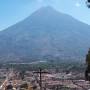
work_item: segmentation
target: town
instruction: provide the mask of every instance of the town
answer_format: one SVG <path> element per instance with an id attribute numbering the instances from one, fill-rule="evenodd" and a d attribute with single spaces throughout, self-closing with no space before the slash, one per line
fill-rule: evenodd
<path id="1" fill-rule="evenodd" d="M 89 58 L 90 56 L 90 50 L 89 48 L 88 54 L 86 56 L 86 60 L 87 66 L 81 69 L 79 68 L 85 66 L 84 64 L 82 65 L 81 63 L 80 67 L 77 68 L 79 69 L 75 69 L 77 62 L 76 65 L 74 61 L 74 64 L 72 63 L 71 64 L 75 65 L 74 67 L 73 65 L 74 69 L 70 69 L 70 67 L 71 65 L 68 66 L 63 64 L 64 67 L 60 68 L 62 67 L 56 68 L 57 65 L 55 65 L 55 67 L 53 62 L 53 67 L 50 68 L 50 64 L 48 65 L 47 65 L 48 63 L 40 61 L 41 62 L 30 63 L 18 63 L 2 64 L 0 66 L 1 66 L 0 69 L 0 90 L 90 90 L 90 83 L 89 70 L 90 62 L 89 64 L 90 60 Z M 45 64 L 42 63 L 46 63 L 47 66 L 45 68 Z M 42 66 L 40 66 L 40 63 L 41 63 Z M 39 65 L 39 67 L 35 67 L 37 66 Z M 65 69 L 67 68 L 69 67 L 69 69 Z M 61 66 L 60 63 L 59 65 Z M 44 69 L 43 67 L 44 65 Z M 52 63 L 51 64 L 52 66 Z"/>
<path id="2" fill-rule="evenodd" d="M 85 81 L 84 77 L 84 73 L 74 72 L 59 72 L 57 73 L 54 69 L 50 69 L 46 70 L 39 69 L 39 71 L 30 71 L 26 70 L 25 72 L 21 71 L 23 72 L 19 72 L 18 70 L 15 70 L 12 68 L 8 69 L 9 70 L 5 69 L 0 69 L 0 90 L 89 90 L 90 88 L 90 83 L 89 81 Z"/>

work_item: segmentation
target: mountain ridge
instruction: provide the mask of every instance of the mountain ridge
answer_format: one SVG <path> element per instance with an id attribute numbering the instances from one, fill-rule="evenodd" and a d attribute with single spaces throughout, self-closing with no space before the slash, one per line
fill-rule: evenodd
<path id="1" fill-rule="evenodd" d="M 88 25 L 88 24 L 81 21 L 68 14 L 61 12 L 57 10 L 53 7 L 49 5 L 50 6 L 45 6 L 41 7 L 37 10 L 35 11 L 31 14 L 22 20 L 21 20 L 18 22 L 8 27 L 7 28 L 0 31 L 1 32 L 10 28 L 13 26 L 18 24 L 22 22 L 23 21 L 24 21 L 32 16 L 34 15 L 32 14 L 34 14 L 41 10 L 44 11 L 44 8 L 46 10 L 50 10 L 48 11 L 53 10 L 56 12 L 56 13 L 67 16 L 75 20 L 76 20 L 81 23 L 85 24 L 89 26 L 90 26 L 90 25 Z"/>
<path id="2" fill-rule="evenodd" d="M 65 60 L 63 59 L 77 60 L 86 58 L 85 57 L 85 55 L 88 49 L 90 44 L 89 42 L 90 30 L 90 26 L 79 21 L 68 15 L 60 13 L 54 9 L 50 7 L 42 8 L 41 8 L 25 19 L 14 25 L 0 32 L 0 44 L 1 42 L 0 51 L 0 60 L 4 60 L 5 62 L 10 61 L 23 61 L 27 60 L 31 61 L 35 60 L 44 59 L 49 56 L 49 59 L 57 58 L 61 60 L 61 59 Z"/>

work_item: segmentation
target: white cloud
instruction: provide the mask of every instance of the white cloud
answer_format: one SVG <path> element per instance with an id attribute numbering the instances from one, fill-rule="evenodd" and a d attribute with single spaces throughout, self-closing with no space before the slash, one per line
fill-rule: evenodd
<path id="1" fill-rule="evenodd" d="M 81 5 L 78 1 L 75 5 L 76 7 L 80 7 Z"/>

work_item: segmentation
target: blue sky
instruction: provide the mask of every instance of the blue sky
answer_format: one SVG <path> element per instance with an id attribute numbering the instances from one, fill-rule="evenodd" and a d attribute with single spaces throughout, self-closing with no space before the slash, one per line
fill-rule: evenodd
<path id="1" fill-rule="evenodd" d="M 86 0 L 0 0 L 0 30 L 2 30 L 22 20 L 27 17 L 36 10 L 43 6 L 45 6 L 49 5 L 53 7 L 59 11 L 71 15 L 77 19 L 90 25 L 90 9 L 88 9 L 85 3 Z"/>

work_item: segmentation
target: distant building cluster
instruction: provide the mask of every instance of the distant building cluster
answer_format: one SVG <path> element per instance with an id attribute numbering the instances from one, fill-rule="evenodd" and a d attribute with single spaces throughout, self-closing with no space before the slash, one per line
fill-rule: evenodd
<path id="1" fill-rule="evenodd" d="M 40 73 L 33 73 L 36 71 L 28 71 L 28 69 L 25 73 L 21 73 L 23 74 L 23 78 L 21 78 L 22 76 L 20 73 L 22 72 L 14 71 L 13 69 L 11 70 L 4 69 L 0 69 L 0 90 L 88 90 L 90 88 L 90 84 L 89 82 L 84 80 L 84 73 L 72 72 L 67 73 L 65 72 L 60 72 L 58 73 L 54 72 L 54 69 L 47 70 L 46 71 L 50 73 L 42 73 L 41 75 L 42 77 L 41 76 L 42 80 L 42 86 L 40 86 Z M 53 74 L 51 71 L 53 70 Z"/>

